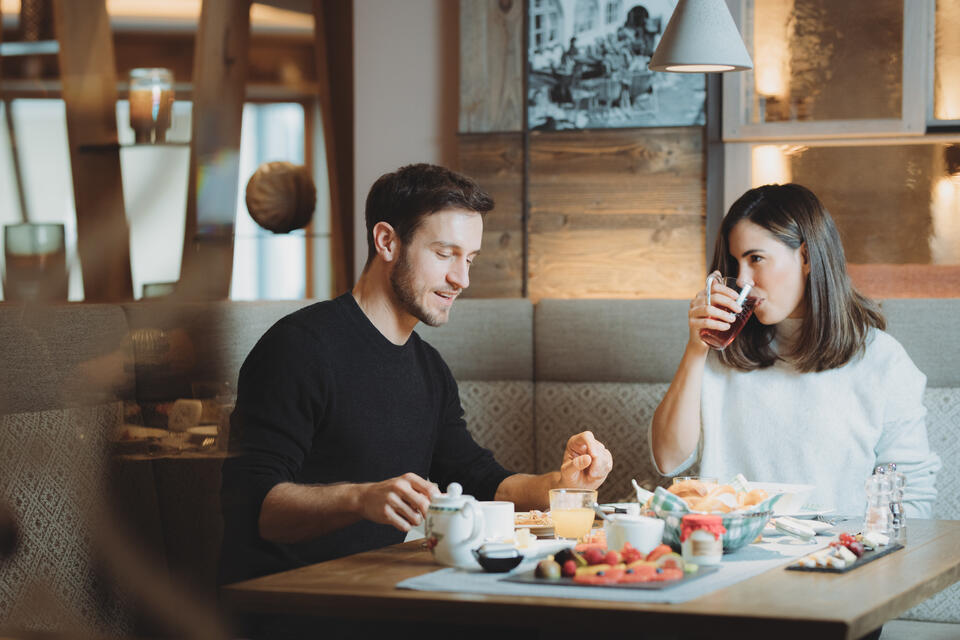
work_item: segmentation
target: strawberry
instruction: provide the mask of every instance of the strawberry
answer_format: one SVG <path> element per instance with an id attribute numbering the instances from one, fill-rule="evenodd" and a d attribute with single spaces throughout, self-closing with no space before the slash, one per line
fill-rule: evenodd
<path id="1" fill-rule="evenodd" d="M 604 552 L 597 548 L 591 548 L 585 551 L 583 555 L 589 565 L 603 564 L 605 556 Z"/>
<path id="2" fill-rule="evenodd" d="M 621 556 L 617 551 L 611 550 L 607 552 L 604 558 L 604 562 L 607 564 L 614 565 L 621 563 Z"/>
<path id="3" fill-rule="evenodd" d="M 569 559 L 563 563 L 561 570 L 561 575 L 564 577 L 572 577 L 576 575 L 577 565 L 573 559 Z"/>

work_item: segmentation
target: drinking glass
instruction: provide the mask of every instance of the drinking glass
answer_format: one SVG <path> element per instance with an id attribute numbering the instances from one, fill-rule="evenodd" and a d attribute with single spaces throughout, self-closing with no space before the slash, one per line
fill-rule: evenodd
<path id="1" fill-rule="evenodd" d="M 129 97 L 130 111 L 130 123 L 135 133 L 136 143 L 164 142 L 167 130 L 171 124 L 171 117 L 174 98 L 173 72 L 163 68 L 135 68 L 130 71 Z"/>
<path id="2" fill-rule="evenodd" d="M 707 279 L 706 289 L 707 295 L 707 304 L 710 305 L 713 283 L 716 282 L 733 290 L 737 293 L 737 301 L 742 308 L 729 328 L 723 331 L 705 328 L 700 330 L 699 335 L 702 340 L 713 349 L 722 350 L 731 344 L 748 321 L 757 305 L 764 299 L 754 288 L 752 283 L 739 283 L 736 277 L 717 277 L 712 274 Z"/>
<path id="3" fill-rule="evenodd" d="M 5 261 L 4 284 L 4 296 L 7 301 L 37 302 L 50 301 L 66 301 L 68 296 L 68 276 L 66 266 L 65 240 L 64 225 L 57 223 L 22 223 L 4 226 L 4 251 Z"/>
<path id="4" fill-rule="evenodd" d="M 554 525 L 555 537 L 559 539 L 575 541 L 586 537 L 592 528 L 595 513 L 594 508 L 597 498 L 597 490 L 563 489 L 551 489 L 549 493 L 551 517 Z"/>

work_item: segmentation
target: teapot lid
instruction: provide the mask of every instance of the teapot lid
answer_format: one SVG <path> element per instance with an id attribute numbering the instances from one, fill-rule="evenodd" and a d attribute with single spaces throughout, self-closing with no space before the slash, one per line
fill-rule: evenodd
<path id="1" fill-rule="evenodd" d="M 447 492 L 436 496 L 431 500 L 431 504 L 439 506 L 456 507 L 462 506 L 466 500 L 472 500 L 473 496 L 463 495 L 463 488 L 459 483 L 453 482 L 447 486 Z"/>

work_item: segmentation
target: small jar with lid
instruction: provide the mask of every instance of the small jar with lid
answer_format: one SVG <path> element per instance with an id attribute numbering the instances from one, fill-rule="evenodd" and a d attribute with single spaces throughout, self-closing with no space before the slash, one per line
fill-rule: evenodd
<path id="1" fill-rule="evenodd" d="M 723 553 L 723 534 L 727 531 L 723 525 L 721 516 L 705 514 L 688 514 L 683 517 L 681 524 L 681 548 L 684 562 L 704 566 L 716 565 L 721 562 Z"/>

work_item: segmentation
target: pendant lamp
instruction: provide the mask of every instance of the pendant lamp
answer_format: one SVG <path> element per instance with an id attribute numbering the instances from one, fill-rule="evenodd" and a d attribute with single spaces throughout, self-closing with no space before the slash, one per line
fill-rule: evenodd
<path id="1" fill-rule="evenodd" d="M 650 70 L 690 73 L 737 71 L 751 69 L 753 65 L 736 25 L 726 5 L 725 0 L 679 0 L 649 64 Z"/>

